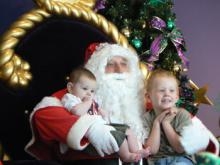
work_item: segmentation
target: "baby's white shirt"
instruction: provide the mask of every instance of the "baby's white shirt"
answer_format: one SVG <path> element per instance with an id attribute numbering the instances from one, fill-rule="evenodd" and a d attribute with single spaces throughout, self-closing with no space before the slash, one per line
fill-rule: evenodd
<path id="1" fill-rule="evenodd" d="M 74 106 L 80 103 L 82 103 L 81 99 L 78 97 L 72 94 L 68 93 L 67 93 L 62 97 L 61 101 L 62 105 L 69 111 L 71 111 Z"/>

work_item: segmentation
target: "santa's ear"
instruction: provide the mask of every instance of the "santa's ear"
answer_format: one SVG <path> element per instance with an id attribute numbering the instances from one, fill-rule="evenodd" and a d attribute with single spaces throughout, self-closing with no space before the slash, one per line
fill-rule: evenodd
<path id="1" fill-rule="evenodd" d="M 68 82 L 67 85 L 67 90 L 69 93 L 73 93 L 72 92 L 74 85 L 72 82 Z"/>

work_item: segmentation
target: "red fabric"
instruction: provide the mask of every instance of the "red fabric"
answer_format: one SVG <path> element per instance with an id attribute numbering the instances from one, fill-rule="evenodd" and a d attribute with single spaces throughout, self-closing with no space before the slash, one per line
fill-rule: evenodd
<path id="1" fill-rule="evenodd" d="M 206 149 L 206 151 L 213 153 L 216 153 L 216 147 L 214 143 L 210 140 L 209 139 L 209 143 Z"/>
<path id="2" fill-rule="evenodd" d="M 57 141 L 59 141 L 63 143 L 66 143 L 67 133 L 68 135 L 69 130 L 76 121 L 77 121 L 78 118 L 79 117 L 71 114 L 63 108 L 61 107 L 48 107 L 46 108 L 45 108 L 36 112 L 34 116 L 33 121 L 35 126 L 38 130 L 40 136 L 43 140 L 48 142 L 56 140 Z M 50 112 L 53 111 L 52 113 Z"/>
<path id="3" fill-rule="evenodd" d="M 44 160 L 48 160 L 57 159 L 57 155 L 54 154 L 60 150 L 54 152 L 54 148 L 59 148 L 59 142 L 66 143 L 67 135 L 69 131 L 69 130 L 74 124 L 77 121 L 78 117 L 71 114 L 63 108 L 61 107 L 55 107 L 51 106 L 51 107 L 44 108 L 35 112 L 35 113 L 32 120 L 33 129 L 35 134 L 35 141 L 27 150 L 32 154 L 39 159 Z"/>
<path id="4" fill-rule="evenodd" d="M 67 93 L 67 89 L 66 88 L 61 90 L 60 90 L 52 94 L 52 96 L 53 96 L 61 100 L 61 99 L 64 95 L 65 94 Z"/>
<path id="5" fill-rule="evenodd" d="M 0 165 L 3 165 L 2 161 L 0 161 Z"/>
<path id="6" fill-rule="evenodd" d="M 93 53 L 96 49 L 96 47 L 101 43 L 95 43 L 97 42 L 90 44 L 87 48 L 85 54 L 84 64 L 85 62 L 86 64 Z"/>
<path id="7" fill-rule="evenodd" d="M 153 110 L 153 107 L 151 101 L 148 100 L 146 103 L 146 110 L 149 111 Z"/>
<path id="8" fill-rule="evenodd" d="M 59 142 L 66 144 L 67 135 L 70 129 L 78 119 L 78 116 L 75 116 L 62 107 L 48 106 L 50 107 L 43 108 L 35 112 L 32 121 L 33 130 L 35 135 L 35 141 L 32 145 L 28 147 L 27 151 L 33 155 L 35 157 L 41 160 L 64 160 L 95 159 L 99 159 L 102 157 L 96 156 L 98 157 L 91 156 L 80 151 L 73 150 L 69 150 L 64 154 L 60 154 Z M 63 95 L 67 92 L 66 89 L 63 89 L 55 93 L 51 96 L 55 96 L 59 99 L 61 99 Z M 84 138 L 81 142 L 82 145 L 88 142 L 88 140 Z M 104 158 L 113 158 L 112 156 L 108 156 Z"/>
<path id="9" fill-rule="evenodd" d="M 35 134 L 35 142 L 26 150 L 32 154 L 39 159 L 44 160 L 46 160 L 57 159 L 57 155 L 55 155 L 56 151 L 58 154 L 59 148 L 59 142 L 66 143 L 67 135 L 71 127 L 72 127 L 79 117 L 71 114 L 67 110 L 62 107 L 48 106 L 50 107 L 43 108 L 35 112 L 32 121 L 33 130 Z M 65 89 L 63 89 L 55 93 L 51 96 L 57 97 L 59 99 L 63 98 L 61 97 L 68 91 Z M 85 138 L 81 143 L 86 143 Z M 58 151 L 53 150 L 56 148 L 57 149 L 58 147 Z"/>

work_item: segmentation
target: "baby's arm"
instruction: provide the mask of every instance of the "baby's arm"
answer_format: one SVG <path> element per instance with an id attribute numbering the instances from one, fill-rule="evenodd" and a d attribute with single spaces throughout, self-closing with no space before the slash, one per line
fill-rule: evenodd
<path id="1" fill-rule="evenodd" d="M 175 109 L 177 108 L 173 108 L 168 111 L 170 111 L 165 117 L 162 122 L 162 125 L 166 136 L 170 144 L 175 151 L 179 153 L 183 153 L 184 151 L 183 147 L 181 145 L 180 141 L 180 137 L 176 132 L 173 127 L 172 128 L 171 122 L 176 115 L 176 111 L 177 112 Z"/>
<path id="2" fill-rule="evenodd" d="M 89 100 L 82 102 L 76 105 L 71 108 L 70 112 L 76 115 L 81 116 L 87 114 L 88 111 L 91 106 L 92 102 L 92 100 Z"/>
<path id="3" fill-rule="evenodd" d="M 82 100 L 79 98 L 71 94 L 67 93 L 68 94 L 65 94 L 63 98 L 61 100 L 62 103 L 65 108 L 70 112 L 75 115 L 81 116 L 87 113 L 87 112 L 91 106 L 92 102 L 92 100 L 87 98 L 83 100 Z"/>

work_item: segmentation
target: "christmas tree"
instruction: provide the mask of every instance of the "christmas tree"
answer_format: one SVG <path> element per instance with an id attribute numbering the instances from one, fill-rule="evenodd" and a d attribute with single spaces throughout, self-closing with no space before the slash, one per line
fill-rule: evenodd
<path id="1" fill-rule="evenodd" d="M 207 90 L 206 88 L 198 89 L 195 88 L 195 84 L 187 77 L 186 72 L 188 68 L 189 64 L 188 59 L 183 55 L 186 50 L 185 43 L 181 30 L 176 26 L 176 14 L 172 11 L 173 5 L 172 0 L 102 0 L 98 0 L 96 4 L 95 11 L 104 16 L 110 21 L 114 23 L 118 28 L 127 38 L 129 42 L 136 50 L 138 54 L 141 61 L 147 65 L 150 70 L 154 69 L 159 68 L 165 69 L 173 72 L 180 81 L 180 98 L 176 106 L 183 107 L 188 110 L 191 114 L 195 115 L 198 110 L 198 103 L 208 103 L 206 96 L 204 96 Z"/>

